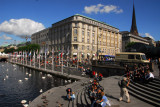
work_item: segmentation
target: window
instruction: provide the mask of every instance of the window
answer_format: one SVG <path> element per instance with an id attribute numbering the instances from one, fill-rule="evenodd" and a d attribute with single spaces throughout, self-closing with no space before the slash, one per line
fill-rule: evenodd
<path id="1" fill-rule="evenodd" d="M 141 55 L 142 59 L 143 60 L 147 60 L 145 55 Z"/>
<path id="2" fill-rule="evenodd" d="M 87 43 L 89 43 L 89 37 L 87 40 Z"/>
<path id="3" fill-rule="evenodd" d="M 89 35 L 87 36 L 90 36 L 90 32 L 86 33 Z"/>
<path id="4" fill-rule="evenodd" d="M 87 46 L 87 50 L 89 50 L 89 46 Z"/>
<path id="5" fill-rule="evenodd" d="M 84 35 L 84 31 L 82 31 L 82 35 Z"/>
<path id="6" fill-rule="evenodd" d="M 74 34 L 78 34 L 78 33 L 77 29 L 74 29 Z"/>
<path id="7" fill-rule="evenodd" d="M 74 37 L 74 41 L 77 41 L 77 37 Z"/>
<path id="8" fill-rule="evenodd" d="M 78 49 L 78 45 L 73 45 L 74 49 Z"/>
<path id="9" fill-rule="evenodd" d="M 128 59 L 134 59 L 134 55 L 128 55 Z"/>
<path id="10" fill-rule="evenodd" d="M 82 42 L 84 42 L 84 37 L 82 37 Z"/>
<path id="11" fill-rule="evenodd" d="M 82 50 L 85 50 L 85 46 L 83 44 L 82 46 Z"/>
<path id="12" fill-rule="evenodd" d="M 92 50 L 95 51 L 95 47 L 93 46 Z"/>
<path id="13" fill-rule="evenodd" d="M 92 41 L 92 44 L 94 44 L 94 38 Z"/>
<path id="14" fill-rule="evenodd" d="M 79 24 L 75 23 L 75 27 L 78 27 L 78 25 Z"/>
<path id="15" fill-rule="evenodd" d="M 141 60 L 140 55 L 136 55 L 136 59 L 140 60 L 140 58 Z"/>
<path id="16" fill-rule="evenodd" d="M 94 33 L 92 35 L 94 38 Z"/>

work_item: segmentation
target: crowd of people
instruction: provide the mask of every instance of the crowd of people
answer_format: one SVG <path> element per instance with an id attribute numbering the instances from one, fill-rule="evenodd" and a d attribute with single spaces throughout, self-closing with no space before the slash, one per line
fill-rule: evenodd
<path id="1" fill-rule="evenodd" d="M 95 74 L 94 79 L 93 81 L 90 81 L 90 85 L 86 88 L 88 88 L 88 95 L 91 101 L 91 107 L 105 107 L 106 105 L 111 106 L 111 105 L 107 97 L 105 96 L 104 92 L 104 88 L 100 85 L 99 81 L 102 81 L 100 80 L 99 80 L 98 75 L 97 77 Z"/>
<path id="2" fill-rule="evenodd" d="M 94 74 L 93 77 L 93 82 L 91 79 L 90 81 L 86 88 L 87 92 L 88 90 L 88 95 L 91 101 L 91 107 L 105 107 L 106 105 L 111 106 L 111 105 L 107 97 L 105 96 L 104 89 L 100 84 L 99 81 L 103 80 L 102 79 L 102 77 L 100 80 L 98 73 L 94 71 L 93 74 Z M 66 90 L 67 96 L 66 96 L 68 100 L 72 100 L 72 102 L 75 98 L 75 93 L 71 91 L 73 90 L 71 88 L 67 88 Z"/>
<path id="3" fill-rule="evenodd" d="M 133 68 L 127 66 L 129 65 L 125 65 L 125 76 L 131 78 L 134 82 L 147 83 L 148 83 L 154 79 L 154 77 L 153 73 L 152 73 L 150 68 L 148 64 L 144 66 L 145 65 L 140 64 L 138 65 L 136 63 L 133 67 Z"/>

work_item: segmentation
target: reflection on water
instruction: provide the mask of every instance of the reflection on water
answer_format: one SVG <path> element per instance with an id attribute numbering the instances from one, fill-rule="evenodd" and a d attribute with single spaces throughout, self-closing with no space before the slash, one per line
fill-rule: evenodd
<path id="1" fill-rule="evenodd" d="M 27 68 L 20 66 L 15 65 L 8 63 L 0 62 L 0 107 L 22 107 L 21 101 L 23 100 L 27 100 L 27 104 L 30 100 L 31 101 L 39 95 L 40 95 L 40 91 L 42 88 L 43 92 L 44 92 L 53 87 L 56 87 L 61 85 L 65 85 L 65 80 L 49 75 Z"/>

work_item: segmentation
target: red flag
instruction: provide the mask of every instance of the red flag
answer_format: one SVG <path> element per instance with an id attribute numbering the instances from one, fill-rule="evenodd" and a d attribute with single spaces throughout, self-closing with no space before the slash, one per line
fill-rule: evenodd
<path id="1" fill-rule="evenodd" d="M 61 52 L 61 57 L 62 59 L 63 52 Z"/>

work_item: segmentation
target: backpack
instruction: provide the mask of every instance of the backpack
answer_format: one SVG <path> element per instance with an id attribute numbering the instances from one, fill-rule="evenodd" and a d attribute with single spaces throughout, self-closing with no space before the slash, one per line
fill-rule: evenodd
<path id="1" fill-rule="evenodd" d="M 118 84 L 118 85 L 121 89 L 122 85 L 121 87 L 121 81 L 119 79 Z"/>

